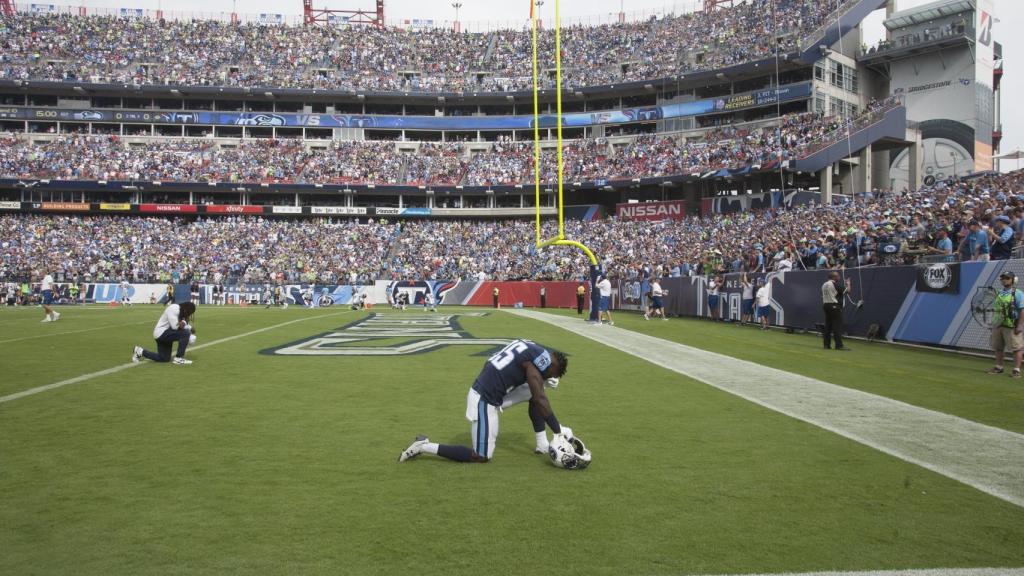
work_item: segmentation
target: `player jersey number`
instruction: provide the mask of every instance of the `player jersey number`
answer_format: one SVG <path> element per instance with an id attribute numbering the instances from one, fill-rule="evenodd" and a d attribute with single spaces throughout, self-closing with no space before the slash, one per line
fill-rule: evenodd
<path id="1" fill-rule="evenodd" d="M 499 371 L 502 370 L 511 364 L 515 358 L 516 354 L 526 351 L 528 347 L 526 343 L 520 340 L 511 343 L 500 351 L 489 358 L 490 364 Z"/>

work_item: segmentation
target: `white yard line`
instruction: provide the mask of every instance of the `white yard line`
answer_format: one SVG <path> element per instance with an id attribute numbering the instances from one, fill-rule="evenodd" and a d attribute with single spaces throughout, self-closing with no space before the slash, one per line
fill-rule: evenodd
<path id="1" fill-rule="evenodd" d="M 1024 576 L 1024 568 L 943 568 L 939 569 L 919 569 L 864 571 L 839 571 L 817 572 L 760 574 L 747 574 L 734 576 Z"/>
<path id="2" fill-rule="evenodd" d="M 111 374 L 143 364 L 146 361 L 138 363 L 127 363 L 110 368 L 45 385 L 25 390 L 0 397 L 0 404 L 13 401 L 24 397 L 33 395 Z M 189 347 L 189 350 L 196 350 L 212 346 L 268 331 L 296 323 L 322 318 L 341 315 L 351 311 L 347 310 L 330 314 L 326 314 L 293 320 L 228 337 L 223 338 L 199 345 Z"/>
<path id="3" fill-rule="evenodd" d="M 786 415 L 801 420 L 959 481 L 1018 506 L 1024 507 L 1024 435 L 876 395 L 639 333 L 608 326 L 588 324 L 578 319 L 525 310 L 505 310 L 510 313 L 549 323 Z"/>

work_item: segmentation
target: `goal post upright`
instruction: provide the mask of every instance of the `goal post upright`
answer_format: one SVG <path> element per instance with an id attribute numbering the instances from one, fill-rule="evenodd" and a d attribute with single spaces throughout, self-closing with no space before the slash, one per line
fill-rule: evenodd
<path id="1" fill-rule="evenodd" d="M 563 178 L 564 168 L 562 119 L 561 49 L 560 42 L 560 0 L 555 0 L 555 53 L 556 75 L 556 120 L 557 142 L 557 199 L 558 235 L 554 238 L 542 241 L 541 228 L 540 177 L 540 146 L 539 87 L 539 71 L 537 42 L 538 22 L 533 0 L 529 0 L 532 31 L 534 138 L 534 168 L 536 245 L 538 249 L 550 246 L 566 246 L 580 249 L 590 260 L 591 268 L 598 267 L 598 260 L 592 251 L 580 242 L 566 239 L 564 232 L 564 211 Z"/>

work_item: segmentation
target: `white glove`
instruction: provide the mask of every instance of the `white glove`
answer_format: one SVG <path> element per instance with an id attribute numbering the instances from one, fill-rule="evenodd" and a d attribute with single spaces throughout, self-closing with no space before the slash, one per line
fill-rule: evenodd
<path id="1" fill-rule="evenodd" d="M 573 437 L 573 431 L 568 427 L 563 425 L 560 427 L 561 431 L 559 434 L 567 440 L 571 440 Z"/>
<path id="2" fill-rule="evenodd" d="M 556 389 L 560 383 L 559 378 L 552 377 L 545 380 L 544 385 L 547 388 L 552 389 Z"/>

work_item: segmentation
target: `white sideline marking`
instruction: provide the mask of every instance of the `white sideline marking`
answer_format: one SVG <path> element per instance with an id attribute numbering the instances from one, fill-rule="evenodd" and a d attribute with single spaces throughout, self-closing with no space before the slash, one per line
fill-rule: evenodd
<path id="1" fill-rule="evenodd" d="M 1024 568 L 942 568 L 938 569 L 879 570 L 875 571 L 835 571 L 819 572 L 760 574 L 748 574 L 735 576 L 1024 576 Z"/>
<path id="2" fill-rule="evenodd" d="M 121 365 L 57 382 L 25 390 L 0 397 L 0 404 L 8 402 L 32 395 L 99 377 L 111 374 L 143 364 L 142 362 L 138 363 L 129 362 Z M 341 315 L 350 312 L 349 310 L 298 319 L 258 329 L 241 334 L 223 338 L 210 342 L 190 347 L 189 350 L 196 350 L 260 333 L 296 323 L 325 317 Z"/>
<path id="3" fill-rule="evenodd" d="M 809 423 L 966 484 L 1018 506 L 1024 507 L 1024 435 L 876 395 L 631 331 L 585 323 L 577 319 L 524 310 L 506 310 L 511 313 L 549 323 L 786 415 Z"/>

